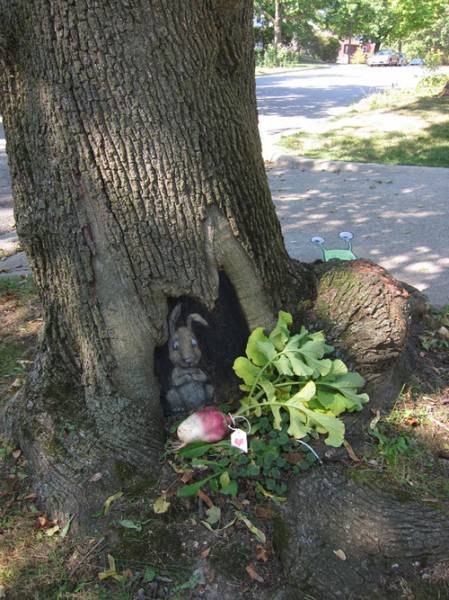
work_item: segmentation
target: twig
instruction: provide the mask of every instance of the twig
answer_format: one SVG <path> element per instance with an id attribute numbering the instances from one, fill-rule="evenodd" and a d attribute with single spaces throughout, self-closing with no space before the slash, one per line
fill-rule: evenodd
<path id="1" fill-rule="evenodd" d="M 101 537 L 92 547 L 81 559 L 75 566 L 71 571 L 69 574 L 69 578 L 73 577 L 74 574 L 78 569 L 95 550 L 104 542 L 105 538 Z"/>

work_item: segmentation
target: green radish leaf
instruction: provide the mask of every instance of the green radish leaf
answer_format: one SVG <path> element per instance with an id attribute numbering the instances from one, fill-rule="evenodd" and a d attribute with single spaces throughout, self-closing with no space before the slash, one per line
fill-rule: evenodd
<path id="1" fill-rule="evenodd" d="M 298 409 L 294 408 L 289 408 L 290 424 L 287 433 L 296 439 L 300 439 L 304 437 L 309 434 L 311 430 L 310 426 L 306 426 L 306 417 L 304 412 Z"/>
<path id="2" fill-rule="evenodd" d="M 314 374 L 314 369 L 308 366 L 302 359 L 302 358 L 293 354 L 289 353 L 288 358 L 289 361 L 294 373 L 295 374 L 300 377 L 304 377 L 305 378 L 310 377 Z"/>
<path id="3" fill-rule="evenodd" d="M 285 355 L 281 355 L 273 361 L 273 365 L 276 369 L 280 375 L 292 376 L 294 373 L 291 366 L 289 358 Z"/>
<path id="4" fill-rule="evenodd" d="M 261 382 L 261 385 L 265 393 L 268 402 L 274 402 L 276 398 L 276 388 L 270 381 L 266 380 Z"/>
<path id="5" fill-rule="evenodd" d="M 263 328 L 257 327 L 251 334 L 248 339 L 246 350 L 246 354 L 253 364 L 259 366 L 264 366 L 269 360 L 267 357 L 265 352 L 259 348 L 259 343 L 264 342 L 269 342 L 268 338 L 264 334 Z"/>
<path id="6" fill-rule="evenodd" d="M 273 425 L 274 429 L 278 430 L 282 430 L 282 426 L 281 411 L 280 413 L 281 406 L 272 404 L 270 407 L 273 415 Z"/>
<path id="7" fill-rule="evenodd" d="M 248 385 L 254 384 L 258 377 L 260 373 L 260 369 L 255 365 L 248 359 L 244 357 L 238 357 L 234 362 L 233 369 L 238 377 L 239 377 Z"/>
<path id="8" fill-rule="evenodd" d="M 293 321 L 292 315 L 288 313 L 283 311 L 279 311 L 277 324 L 271 333 L 270 332 L 269 338 L 274 345 L 277 351 L 281 351 L 284 347 L 290 336 L 289 327 Z"/>
<path id="9" fill-rule="evenodd" d="M 301 409 L 304 402 L 311 400 L 315 396 L 316 392 L 316 386 L 313 381 L 309 381 L 304 387 L 287 401 L 285 402 L 286 406 L 290 406 Z"/>
<path id="10" fill-rule="evenodd" d="M 341 394 L 337 392 L 333 392 L 325 391 L 318 389 L 316 398 L 317 408 L 321 408 L 331 413 L 335 416 L 337 416 L 345 411 L 352 408 L 352 404 Z M 314 404 L 310 403 L 308 408 L 315 408 Z"/>
<path id="11" fill-rule="evenodd" d="M 348 369 L 344 363 L 344 362 L 339 359 L 338 359 L 333 360 L 333 361 L 331 373 L 332 376 L 344 375 L 344 374 L 348 373 Z"/>
<path id="12" fill-rule="evenodd" d="M 266 358 L 266 362 L 271 362 L 277 356 L 277 352 L 275 347 L 271 341 L 267 340 L 268 341 L 261 341 L 257 342 L 257 346 L 262 353 Z"/>
<path id="13" fill-rule="evenodd" d="M 304 408 L 303 411 L 306 415 L 310 424 L 314 425 L 318 432 L 322 432 L 328 434 L 324 441 L 328 445 L 336 447 L 341 446 L 344 440 L 345 427 L 343 422 L 339 419 L 331 415 L 326 415 Z"/>

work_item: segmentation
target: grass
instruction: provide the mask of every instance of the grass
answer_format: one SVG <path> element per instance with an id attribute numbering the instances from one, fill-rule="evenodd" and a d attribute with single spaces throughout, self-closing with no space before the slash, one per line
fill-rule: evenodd
<path id="1" fill-rule="evenodd" d="M 30 277 L 24 278 L 9 278 L 5 277 L 0 279 L 0 405 L 5 398 L 10 385 L 25 372 L 36 341 L 36 335 L 41 326 L 40 309 L 38 304 L 36 290 Z"/>
<path id="2" fill-rule="evenodd" d="M 433 77 L 419 84 L 415 90 L 396 90 L 371 96 L 351 108 L 347 113 L 328 120 L 324 128 L 316 133 L 302 132 L 282 138 L 281 144 L 296 154 L 310 158 L 405 165 L 449 167 L 449 97 L 439 97 L 435 94 L 442 86 L 443 80 Z"/>
<path id="3" fill-rule="evenodd" d="M 255 76 L 265 75 L 269 75 L 283 72 L 287 70 L 306 70 L 324 68 L 329 65 L 318 63 L 299 63 L 289 63 L 284 66 L 268 67 L 260 66 L 256 66 L 255 71 Z"/>
<path id="4" fill-rule="evenodd" d="M 434 415 L 438 416 L 442 421 L 447 422 L 446 408 L 441 406 L 441 399 L 448 390 L 429 396 L 424 393 L 419 384 L 416 388 L 412 386 L 403 391 L 391 413 L 379 421 L 370 432 L 374 442 L 373 453 L 367 457 L 367 462 L 372 468 L 381 470 L 388 479 L 394 482 L 415 498 L 429 502 L 447 502 L 449 498 L 448 461 L 437 458 L 442 450 L 446 451 L 445 437 L 435 424 Z"/>

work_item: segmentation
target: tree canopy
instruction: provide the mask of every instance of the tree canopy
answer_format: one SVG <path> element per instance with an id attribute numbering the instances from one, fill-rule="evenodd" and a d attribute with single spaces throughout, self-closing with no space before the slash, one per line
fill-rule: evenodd
<path id="1" fill-rule="evenodd" d="M 311 31 L 326 30 L 342 38 L 358 36 L 380 45 L 386 41 L 393 43 L 403 41 L 415 32 L 431 29 L 444 16 L 447 5 L 446 0 L 317 0 L 309 2 L 302 0 L 255 0 L 255 14 L 260 23 L 269 29 L 273 26 L 276 12 L 276 5 L 281 5 L 282 19 L 282 30 L 284 38 L 291 39 L 294 35 L 300 40 L 309 35 Z"/>

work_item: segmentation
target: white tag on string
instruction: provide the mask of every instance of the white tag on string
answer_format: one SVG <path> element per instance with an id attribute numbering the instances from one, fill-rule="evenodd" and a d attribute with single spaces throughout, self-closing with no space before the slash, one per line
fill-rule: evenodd
<path id="1" fill-rule="evenodd" d="M 230 438 L 231 446 L 237 448 L 243 452 L 248 453 L 247 435 L 245 431 L 237 428 L 232 433 Z"/>

